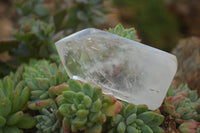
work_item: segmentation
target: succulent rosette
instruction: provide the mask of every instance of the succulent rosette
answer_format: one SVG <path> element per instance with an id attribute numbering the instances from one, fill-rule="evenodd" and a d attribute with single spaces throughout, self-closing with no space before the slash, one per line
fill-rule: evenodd
<path id="1" fill-rule="evenodd" d="M 164 115 L 163 117 L 162 115 L 157 113 L 158 112 L 149 111 L 146 105 L 138 105 L 123 103 L 123 107 L 119 114 L 116 114 L 118 115 L 112 117 L 110 127 L 109 133 L 162 133 L 162 129 L 158 126 L 161 125 L 164 119 Z"/>
<path id="2" fill-rule="evenodd" d="M 61 95 L 57 97 L 57 102 L 59 106 L 59 112 L 64 116 L 63 123 L 63 130 L 67 133 L 74 132 L 83 131 L 91 133 L 101 133 L 102 129 L 102 124 L 106 122 L 106 117 L 109 116 L 114 116 L 118 114 L 122 107 L 122 105 L 117 99 L 110 95 L 106 95 L 102 94 L 102 90 L 101 89 L 97 87 L 93 87 L 89 84 L 87 83 L 83 84 L 78 81 L 74 80 L 70 80 L 68 83 L 70 89 L 66 91 L 63 91 Z"/>
<path id="3" fill-rule="evenodd" d="M 51 103 L 51 97 L 49 93 L 49 89 L 52 87 L 59 85 L 67 81 L 68 80 L 68 76 L 65 71 L 63 64 L 57 65 L 55 63 L 51 63 L 51 65 L 48 61 L 42 60 L 38 61 L 32 60 L 32 62 L 30 62 L 30 65 L 25 66 L 24 71 L 23 78 L 25 83 L 31 90 L 31 97 L 30 95 L 31 102 L 29 102 L 28 107 L 33 110 L 41 109 L 42 108 Z"/>
<path id="4" fill-rule="evenodd" d="M 195 119 L 193 120 L 200 121 L 200 100 L 196 91 L 195 90 L 191 90 L 186 86 L 188 85 L 183 86 L 181 85 L 176 89 L 175 87 L 171 87 L 168 92 L 168 97 L 165 98 L 164 103 L 164 108 L 167 113 L 173 117 L 178 124 L 180 124 L 188 120 Z"/>

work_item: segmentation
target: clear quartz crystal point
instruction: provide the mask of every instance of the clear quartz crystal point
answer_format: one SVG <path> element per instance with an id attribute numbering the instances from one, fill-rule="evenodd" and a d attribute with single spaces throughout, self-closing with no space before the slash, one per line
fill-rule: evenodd
<path id="1" fill-rule="evenodd" d="M 67 72 L 71 78 L 77 79 L 102 87 L 104 93 L 113 95 L 119 99 L 138 105 L 139 104 L 145 104 L 152 110 L 159 108 L 163 101 L 168 89 L 177 69 L 177 61 L 175 56 L 171 54 L 134 41 L 103 31 L 91 28 L 89 28 L 76 33 L 71 35 L 56 42 L 56 46 L 61 59 L 65 67 Z"/>

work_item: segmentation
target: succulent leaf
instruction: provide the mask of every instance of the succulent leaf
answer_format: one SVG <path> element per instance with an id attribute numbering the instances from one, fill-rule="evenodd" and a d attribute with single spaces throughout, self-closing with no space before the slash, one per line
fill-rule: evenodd
<path id="1" fill-rule="evenodd" d="M 18 122 L 17 125 L 18 128 L 25 129 L 33 128 L 36 124 L 37 122 L 35 118 L 31 116 L 29 116 L 23 115 Z"/>
<path id="2" fill-rule="evenodd" d="M 90 84 L 87 83 L 83 85 L 83 93 L 89 96 L 89 97 L 93 97 L 93 89 Z"/>
<path id="3" fill-rule="evenodd" d="M 19 120 L 23 117 L 23 113 L 24 112 L 20 111 L 18 112 L 17 112 L 10 116 L 7 121 L 7 125 L 11 126 L 17 124 Z"/>
<path id="4" fill-rule="evenodd" d="M 22 92 L 20 97 L 20 101 L 19 108 L 20 108 L 24 107 L 30 96 L 30 88 L 26 87 L 22 90 Z"/>
<path id="5" fill-rule="evenodd" d="M 10 100 L 8 99 L 10 98 L 4 97 L 0 99 L 0 106 L 1 110 L 0 111 L 0 115 L 2 115 L 4 117 L 8 115 L 11 111 L 12 105 Z"/>
<path id="6" fill-rule="evenodd" d="M 75 80 L 69 80 L 68 85 L 69 83 L 70 90 L 76 92 L 80 92 L 82 90 L 82 86 L 80 82 L 78 82 Z"/>
<path id="7" fill-rule="evenodd" d="M 135 121 L 137 117 L 136 114 L 131 114 L 131 115 L 127 117 L 126 121 L 126 125 L 130 125 L 131 124 Z"/>
<path id="8" fill-rule="evenodd" d="M 8 126 L 3 129 L 3 133 L 23 133 L 22 130 L 21 130 L 16 127 L 10 127 Z"/>
<path id="9" fill-rule="evenodd" d="M 126 128 L 126 124 L 125 126 L 124 122 L 120 122 L 117 127 L 117 132 L 120 133 L 125 133 Z"/>
<path id="10" fill-rule="evenodd" d="M 71 113 L 71 106 L 68 104 L 63 104 L 59 107 L 59 111 L 63 116 L 67 117 L 70 117 Z"/>
<path id="11" fill-rule="evenodd" d="M 149 127 L 149 126 L 145 125 L 141 127 L 141 131 L 145 133 L 153 133 L 152 129 Z"/>
<path id="12" fill-rule="evenodd" d="M 132 114 L 137 112 L 137 108 L 136 105 L 132 104 L 128 104 L 130 105 L 126 106 L 124 110 L 123 111 L 123 112 L 126 117 Z"/>
<path id="13" fill-rule="evenodd" d="M 107 106 L 104 111 L 107 116 L 113 116 L 117 115 L 120 111 L 122 107 L 122 104 L 118 101 L 116 101 L 113 105 Z"/>
<path id="14" fill-rule="evenodd" d="M 0 116 L 0 129 L 5 126 L 6 123 L 6 119 L 4 117 Z"/>
<path id="15" fill-rule="evenodd" d="M 54 98 L 54 97 L 59 95 L 62 94 L 63 91 L 65 91 L 69 90 L 69 86 L 65 83 L 62 84 L 55 87 L 53 86 L 49 89 L 49 93 L 50 97 Z"/>
<path id="16" fill-rule="evenodd" d="M 28 104 L 28 108 L 30 108 L 32 110 L 41 110 L 41 109 L 46 107 L 50 105 L 51 104 L 55 104 L 53 100 L 51 99 L 45 99 L 47 100 L 42 100 L 34 102 L 29 102 Z"/>

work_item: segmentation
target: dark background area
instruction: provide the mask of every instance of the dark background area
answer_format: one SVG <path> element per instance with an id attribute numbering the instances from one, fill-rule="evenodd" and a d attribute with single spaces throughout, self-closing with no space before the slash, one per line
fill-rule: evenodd
<path id="1" fill-rule="evenodd" d="M 107 15 L 107 22 L 103 25 L 98 28 L 103 28 L 114 27 L 116 24 L 121 23 L 127 28 L 131 27 L 135 27 L 143 43 L 168 51 L 170 51 L 177 43 L 180 38 L 192 36 L 200 36 L 200 1 L 198 0 L 146 0 L 104 0 L 105 7 L 110 11 Z M 11 33 L 14 28 L 17 28 L 19 15 L 17 14 L 16 7 L 12 4 L 18 0 L 0 0 L 0 39 L 6 38 L 11 36 Z M 55 2 L 51 0 L 45 0 L 45 3 L 48 7 L 53 9 Z M 69 4 L 69 0 L 65 0 L 61 3 L 67 6 L 71 6 Z"/>

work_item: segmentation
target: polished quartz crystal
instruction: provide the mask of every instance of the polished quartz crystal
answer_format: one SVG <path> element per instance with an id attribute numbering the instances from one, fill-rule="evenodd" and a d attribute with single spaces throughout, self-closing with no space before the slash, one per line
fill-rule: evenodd
<path id="1" fill-rule="evenodd" d="M 77 79 L 102 87 L 104 93 L 113 95 L 119 99 L 136 104 L 146 104 L 151 110 L 155 110 L 161 105 L 164 98 L 170 85 L 177 69 L 177 61 L 175 56 L 171 54 L 134 41 L 103 31 L 91 28 L 89 28 L 76 33 L 69 36 L 56 42 L 56 46 L 61 59 L 64 65 L 67 72 L 71 78 Z"/>

